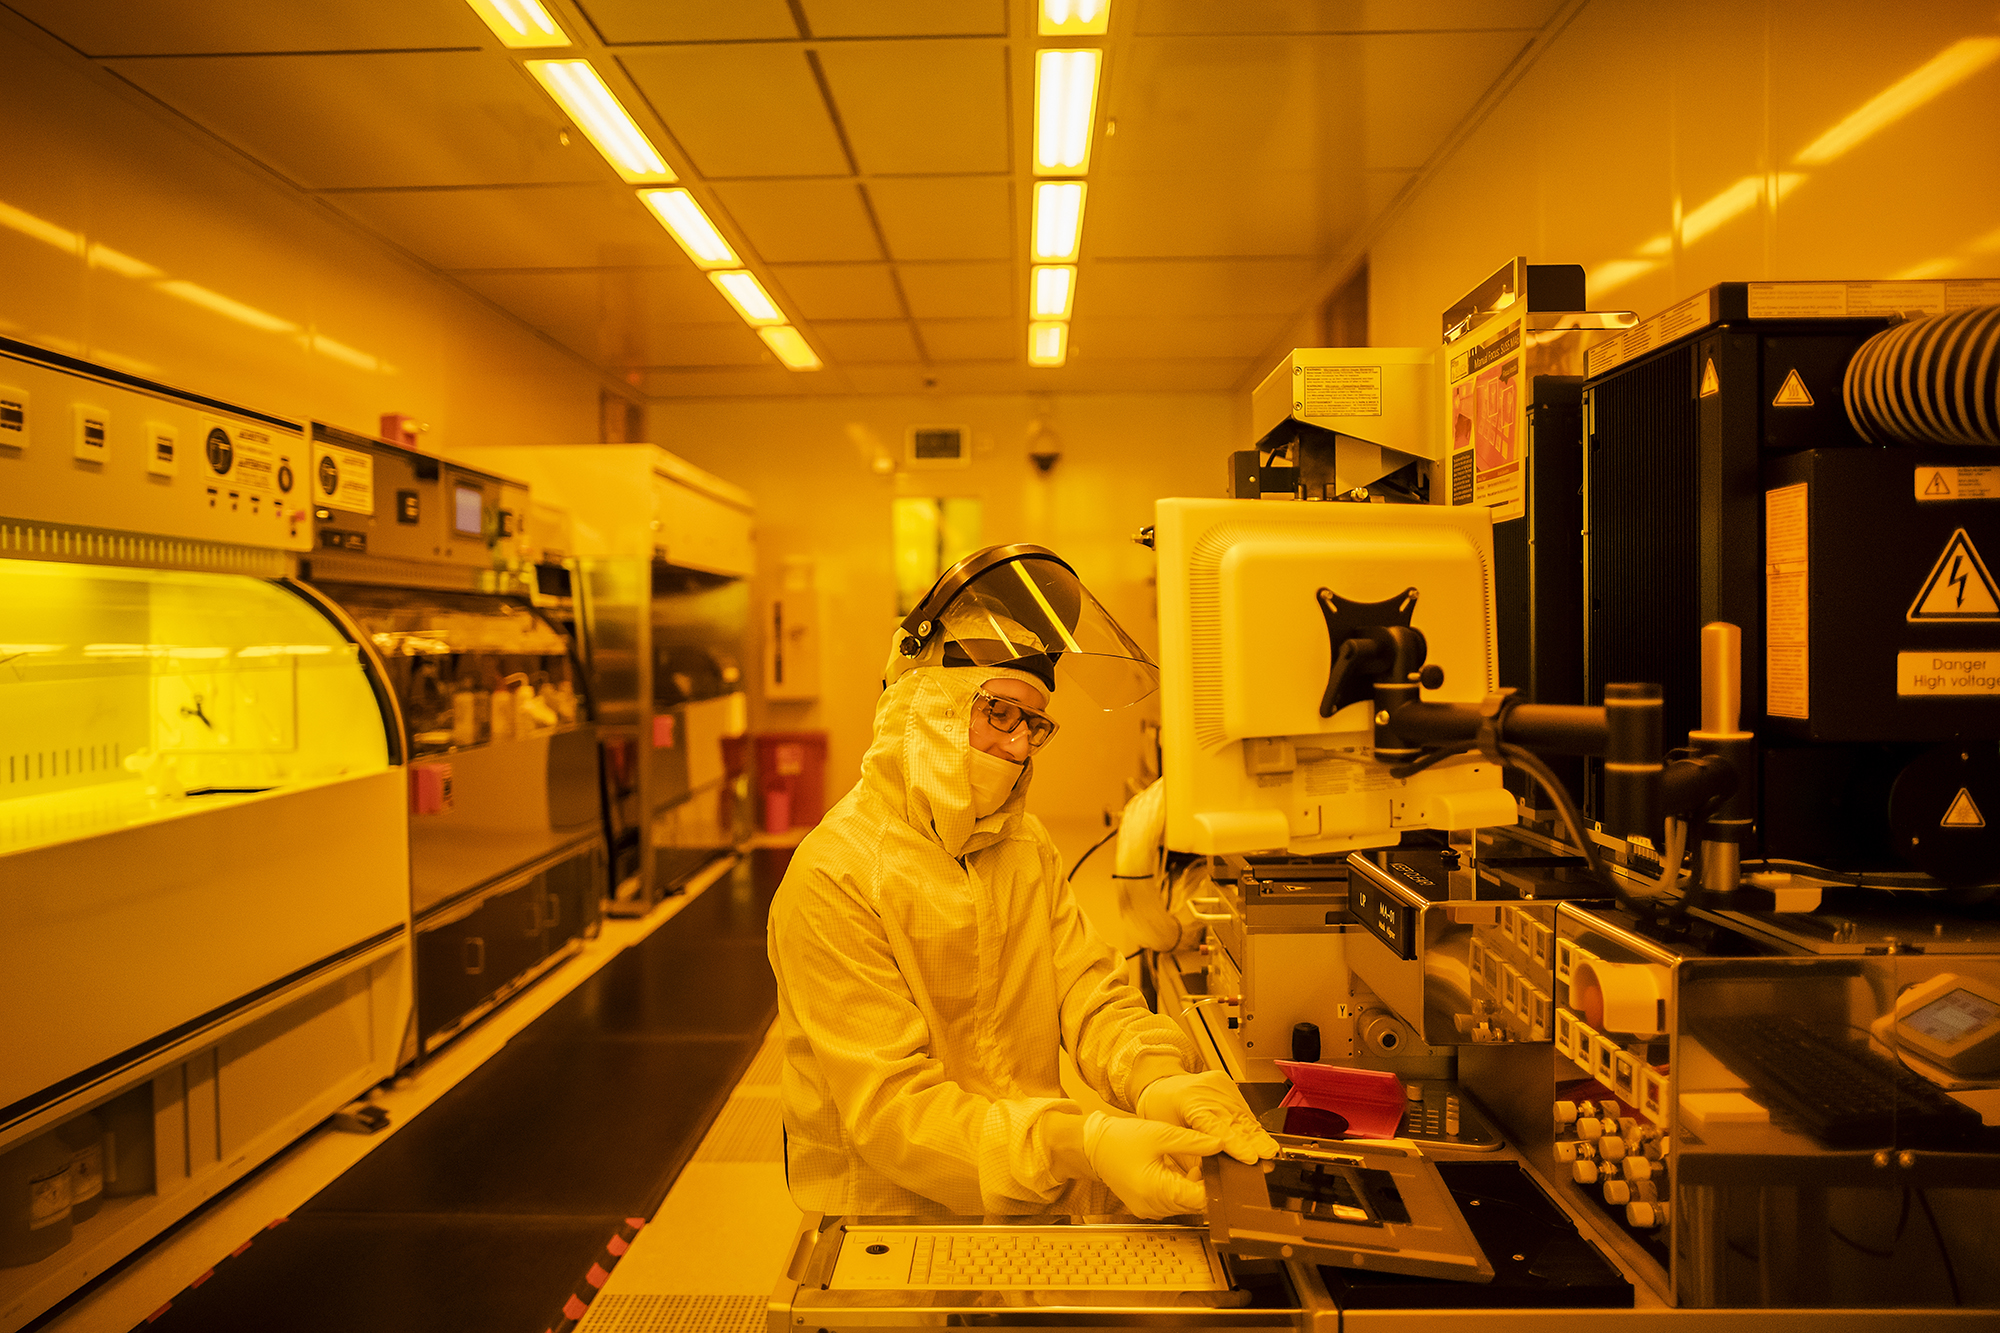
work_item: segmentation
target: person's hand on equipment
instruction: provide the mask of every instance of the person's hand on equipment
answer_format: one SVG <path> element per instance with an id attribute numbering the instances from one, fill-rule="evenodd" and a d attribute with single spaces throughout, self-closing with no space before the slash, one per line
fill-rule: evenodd
<path id="1" fill-rule="evenodd" d="M 1144 1087 L 1135 1109 L 1144 1118 L 1214 1136 L 1232 1156 L 1247 1164 L 1276 1157 L 1280 1148 L 1251 1112 L 1234 1081 L 1223 1071 L 1213 1070 L 1201 1073 L 1173 1075 L 1156 1079 Z"/>
<path id="2" fill-rule="evenodd" d="M 1200 1180 L 1200 1158 L 1222 1151 L 1222 1141 L 1210 1135 L 1145 1119 L 1115 1117 L 1094 1111 L 1088 1117 L 1083 1128 L 1083 1149 L 1092 1171 L 1138 1218 L 1149 1219 L 1203 1211 L 1206 1195 Z"/>

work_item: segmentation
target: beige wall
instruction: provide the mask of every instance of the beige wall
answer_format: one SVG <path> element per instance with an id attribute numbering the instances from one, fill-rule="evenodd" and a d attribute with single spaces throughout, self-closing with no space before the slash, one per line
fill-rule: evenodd
<path id="1" fill-rule="evenodd" d="M 758 556 L 752 652 L 758 658 L 771 595 L 787 557 L 815 557 L 824 603 L 823 693 L 817 704 L 754 702 L 753 729 L 824 728 L 829 734 L 829 801 L 852 785 L 866 744 L 896 616 L 889 505 L 895 495 L 979 496 L 985 503 L 984 538 L 988 544 L 1022 541 L 1047 545 L 1068 560 L 1119 621 L 1151 651 L 1157 644 L 1150 551 L 1132 542 L 1159 496 L 1222 494 L 1227 451 L 1241 445 L 1246 426 L 1236 401 L 1221 395 L 1077 395 L 656 402 L 649 419 L 653 441 L 752 492 L 756 505 Z M 1080 696 L 1058 694 L 1054 711 L 1065 728 L 1039 769 L 1030 805 L 1053 824 L 1098 821 L 1105 806 L 1122 804 L 1122 781 L 1137 770 L 1137 708 L 1110 715 L 1092 712 Z M 973 430 L 975 460 L 966 470 L 874 472 L 869 460 L 878 449 L 900 458 L 908 425 L 962 425 Z M 1046 478 L 1027 459 L 1029 432 L 1035 419 L 1045 419 L 1061 439 L 1062 459 Z"/>
<path id="2" fill-rule="evenodd" d="M 1442 310 L 1510 256 L 1586 265 L 1592 306 L 1650 313 L 1717 281 L 1768 279 L 2000 276 L 2000 59 L 1824 162 L 1800 161 L 1817 139 L 1890 87 L 1961 41 L 2000 38 L 2000 6 L 1989 0 L 1932 0 L 1891 6 L 1872 0 L 1591 0 L 1493 114 L 1427 183 L 1371 249 L 1371 340 L 1378 345 L 1435 345 Z"/>
<path id="3" fill-rule="evenodd" d="M 295 418 L 310 417 L 373 433 L 383 412 L 405 412 L 431 424 L 430 448 L 480 443 L 537 443 L 596 438 L 600 377 L 507 318 L 335 218 L 332 214 L 0 9 L 0 121 L 7 129 L 0 197 L 0 333 L 190 390 Z"/>

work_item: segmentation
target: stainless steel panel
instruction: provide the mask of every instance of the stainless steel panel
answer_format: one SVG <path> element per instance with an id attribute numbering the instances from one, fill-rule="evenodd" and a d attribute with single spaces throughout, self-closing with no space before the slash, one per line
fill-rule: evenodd
<path id="1" fill-rule="evenodd" d="M 579 724 L 554 731 L 450 751 L 449 757 L 453 794 L 450 809 L 411 816 L 411 875 L 413 911 L 418 915 L 575 842 L 594 839 L 600 832 L 597 739 L 595 726 Z"/>

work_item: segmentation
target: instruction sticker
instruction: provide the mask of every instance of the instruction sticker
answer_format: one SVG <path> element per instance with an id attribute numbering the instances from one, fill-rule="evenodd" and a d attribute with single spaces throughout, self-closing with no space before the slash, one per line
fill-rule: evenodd
<path id="1" fill-rule="evenodd" d="M 2000 467 L 1992 466 L 1971 467 L 1923 467 L 1914 470 L 1914 493 L 1919 502 L 1950 500 L 2000 499 Z"/>
<path id="2" fill-rule="evenodd" d="M 366 453 L 316 441 L 312 448 L 312 495 L 315 502 L 328 508 L 373 515 L 374 510 L 373 487 L 373 457 Z"/>
<path id="3" fill-rule="evenodd" d="M 228 483 L 231 489 L 247 495 L 274 499 L 291 495 L 298 487 L 294 456 L 299 441 L 257 425 L 204 416 L 200 418 L 201 451 L 210 479 Z"/>
<path id="4" fill-rule="evenodd" d="M 2000 591 L 1964 528 L 1956 529 L 1905 617 L 1909 622 L 1948 621 L 2000 621 Z"/>
<path id="5" fill-rule="evenodd" d="M 2000 653 L 1986 652 L 1931 651 L 1927 652 L 1898 652 L 1897 657 L 1897 692 L 1899 696 L 2000 696 Z"/>
<path id="6" fill-rule="evenodd" d="M 1378 366 L 1303 366 L 1300 409 L 1307 416 L 1380 416 L 1382 412 L 1382 368 Z"/>
<path id="7" fill-rule="evenodd" d="M 1773 717 L 1809 718 L 1808 486 L 1802 482 L 1766 493 L 1766 712 Z"/>

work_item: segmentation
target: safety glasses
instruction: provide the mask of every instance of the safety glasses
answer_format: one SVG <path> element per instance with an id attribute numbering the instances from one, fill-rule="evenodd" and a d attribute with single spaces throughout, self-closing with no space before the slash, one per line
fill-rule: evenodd
<path id="1" fill-rule="evenodd" d="M 1042 712 L 1012 700 L 989 695 L 983 691 L 976 691 L 973 706 L 974 715 L 983 717 L 998 732 L 1010 735 L 1025 724 L 1030 750 L 1039 750 L 1059 730 L 1059 725 Z"/>

